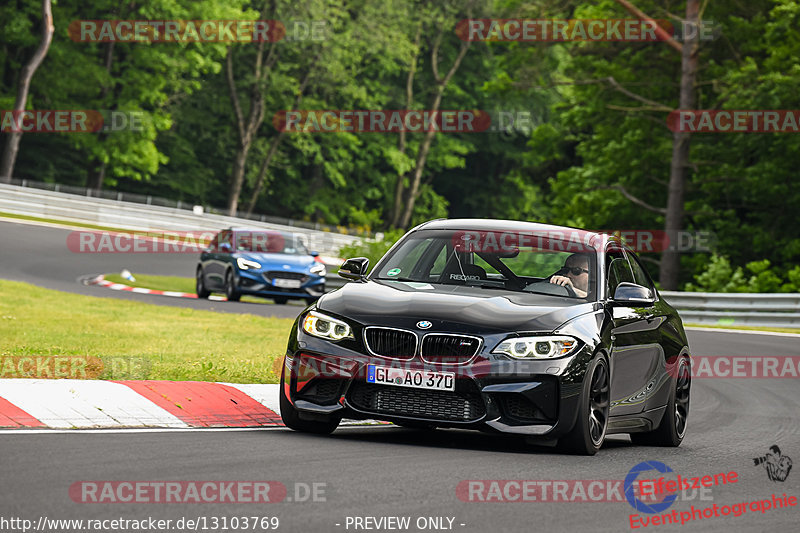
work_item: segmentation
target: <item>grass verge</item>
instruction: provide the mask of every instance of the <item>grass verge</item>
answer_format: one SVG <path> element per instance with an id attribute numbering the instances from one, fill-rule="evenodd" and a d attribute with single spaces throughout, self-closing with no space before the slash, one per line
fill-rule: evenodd
<path id="1" fill-rule="evenodd" d="M 223 381 L 241 383 L 275 383 L 279 382 L 280 359 L 284 353 L 292 320 L 171 307 L 135 302 L 86 296 L 45 289 L 24 283 L 0 280 L 0 377 L 40 377 L 36 375 L 20 375 L 21 370 L 36 371 L 37 365 L 28 365 L 23 370 L 22 359 L 33 358 L 34 362 L 48 358 L 86 358 L 105 362 L 105 369 L 98 377 L 102 379 L 145 379 Z"/>
<path id="2" fill-rule="evenodd" d="M 133 282 L 125 279 L 119 274 L 105 274 L 103 278 L 113 283 L 118 283 L 134 287 L 156 290 L 190 293 L 195 293 L 195 279 L 190 277 L 164 276 L 141 274 L 133 274 L 136 281 Z"/>
<path id="3" fill-rule="evenodd" d="M 130 286 L 155 290 L 169 291 L 189 293 L 195 294 L 195 279 L 190 277 L 166 276 L 140 274 L 132 273 L 136 281 L 132 282 L 124 278 L 118 274 L 105 274 L 103 278 L 113 283 L 118 283 Z M 243 295 L 240 301 L 251 303 L 257 303 L 262 304 L 271 303 L 271 300 L 249 295 Z"/>

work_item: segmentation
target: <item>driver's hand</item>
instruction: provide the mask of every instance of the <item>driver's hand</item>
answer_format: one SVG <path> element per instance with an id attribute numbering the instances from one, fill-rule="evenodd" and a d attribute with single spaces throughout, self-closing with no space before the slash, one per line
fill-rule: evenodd
<path id="1" fill-rule="evenodd" d="M 574 286 L 569 278 L 564 276 L 555 275 L 550 278 L 550 283 L 562 286 L 568 286 L 574 290 Z"/>
<path id="2" fill-rule="evenodd" d="M 575 287 L 572 282 L 569 278 L 565 276 L 555 275 L 550 278 L 550 283 L 566 287 L 570 287 L 575 293 L 579 297 L 584 298 L 587 296 L 587 292 L 584 291 Z"/>

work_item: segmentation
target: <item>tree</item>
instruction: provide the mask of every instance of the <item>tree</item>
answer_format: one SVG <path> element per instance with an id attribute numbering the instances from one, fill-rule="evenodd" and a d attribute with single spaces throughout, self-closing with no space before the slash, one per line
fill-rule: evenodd
<path id="1" fill-rule="evenodd" d="M 28 94 L 32 77 L 46 56 L 51 43 L 55 28 L 53 22 L 51 0 L 42 0 L 42 8 L 41 39 L 38 47 L 29 61 L 20 73 L 18 88 L 14 110 L 15 120 L 21 120 L 20 113 L 25 110 L 28 98 Z M 0 180 L 11 181 L 22 135 L 22 131 L 11 131 L 8 136 L 0 165 Z"/>

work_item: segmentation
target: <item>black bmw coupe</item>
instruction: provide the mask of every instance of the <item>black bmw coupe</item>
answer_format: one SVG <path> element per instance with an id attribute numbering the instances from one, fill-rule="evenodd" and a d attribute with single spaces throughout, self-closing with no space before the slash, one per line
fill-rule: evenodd
<path id="1" fill-rule="evenodd" d="M 663 300 L 636 255 L 614 236 L 557 226 L 498 220 L 459 219 L 426 222 L 410 231 L 369 272 L 366 258 L 348 259 L 338 273 L 353 282 L 320 298 L 298 317 L 291 332 L 281 378 L 280 405 L 284 424 L 297 431 L 331 433 L 343 418 L 385 420 L 404 426 L 465 428 L 522 435 L 546 445 L 557 444 L 582 454 L 596 454 L 608 434 L 629 433 L 634 443 L 678 447 L 686 432 L 690 390 L 690 353 L 682 322 L 675 310 Z"/>

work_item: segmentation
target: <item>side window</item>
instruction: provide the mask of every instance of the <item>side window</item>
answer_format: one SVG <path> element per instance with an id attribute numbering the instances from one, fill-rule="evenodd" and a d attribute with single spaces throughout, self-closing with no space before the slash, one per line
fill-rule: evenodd
<path id="1" fill-rule="evenodd" d="M 639 262 L 637 257 L 632 253 L 628 252 L 627 254 L 633 273 L 634 283 L 652 289 L 652 282 L 644 269 Z"/>
<path id="2" fill-rule="evenodd" d="M 443 246 L 436 258 L 432 266 L 429 276 L 438 278 L 443 273 L 445 266 L 447 262 L 448 254 L 448 248 L 445 246 Z"/>
<path id="3" fill-rule="evenodd" d="M 212 251 L 216 252 L 220 252 L 220 245 L 225 243 L 231 244 L 231 232 L 223 230 L 216 235 L 211 244 Z"/>
<path id="4" fill-rule="evenodd" d="M 483 259 L 476 254 L 472 255 L 473 264 L 481 268 L 486 272 L 489 279 L 505 279 L 505 276 L 496 269 L 496 268 L 489 264 Z"/>
<path id="5" fill-rule="evenodd" d="M 606 255 L 607 269 L 607 280 L 608 296 L 613 297 L 615 291 L 618 285 L 623 282 L 628 282 L 635 283 L 630 264 L 623 251 L 618 248 L 609 248 Z"/>

